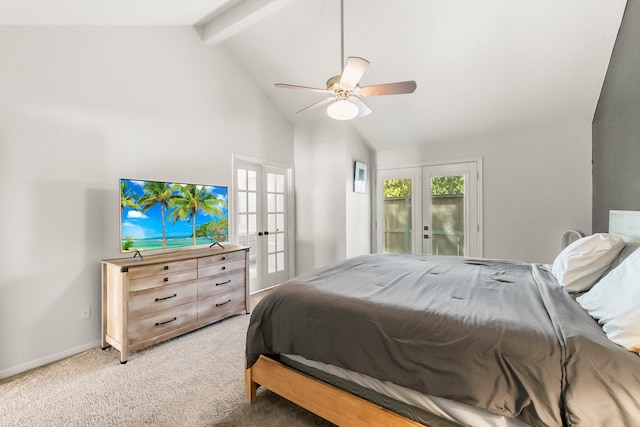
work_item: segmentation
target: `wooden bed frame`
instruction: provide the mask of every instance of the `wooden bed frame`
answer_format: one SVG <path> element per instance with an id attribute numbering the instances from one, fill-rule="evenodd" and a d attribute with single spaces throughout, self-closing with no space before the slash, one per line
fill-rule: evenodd
<path id="1" fill-rule="evenodd" d="M 256 393 L 258 386 L 262 386 L 305 409 L 337 425 L 347 427 L 358 427 L 370 425 L 377 425 L 405 427 L 425 426 L 347 392 L 294 370 L 277 361 L 261 355 L 257 362 L 250 368 L 245 371 L 245 395 L 248 402 L 253 403 L 256 398 Z"/>
<path id="2" fill-rule="evenodd" d="M 255 402 L 257 387 L 262 386 L 271 391 L 321 417 L 337 425 L 347 427 L 351 426 L 378 425 L 402 427 L 403 426 L 425 426 L 361 398 L 290 368 L 277 361 L 261 355 L 257 362 L 250 368 L 245 371 L 245 392 L 246 400 L 251 403 Z M 640 212 L 634 211 L 610 211 L 609 232 L 624 237 L 626 241 L 633 240 L 640 241 Z M 452 422 L 443 420 L 443 424 L 456 425 Z"/>

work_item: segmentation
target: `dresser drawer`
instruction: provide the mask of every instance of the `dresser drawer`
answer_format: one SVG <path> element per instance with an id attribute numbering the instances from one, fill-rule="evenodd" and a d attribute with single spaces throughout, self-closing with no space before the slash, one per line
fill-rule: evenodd
<path id="1" fill-rule="evenodd" d="M 134 279 L 129 281 L 129 291 L 131 292 L 163 286 L 197 279 L 198 273 L 196 269 L 191 269 L 193 270 L 182 271 L 157 275 Z"/>
<path id="2" fill-rule="evenodd" d="M 130 280 L 145 277 L 189 270 L 197 268 L 197 259 L 188 259 L 190 260 L 175 261 L 136 267 L 128 267 L 128 276 Z"/>
<path id="3" fill-rule="evenodd" d="M 205 299 L 221 293 L 227 292 L 239 287 L 244 288 L 245 275 L 244 270 L 237 270 L 226 273 L 223 273 L 213 276 L 198 279 L 197 284 L 197 295 L 199 300 Z"/>
<path id="4" fill-rule="evenodd" d="M 128 333 L 129 343 L 132 347 L 139 341 L 145 340 L 197 322 L 198 302 L 191 303 L 130 319 L 128 325 Z"/>
<path id="5" fill-rule="evenodd" d="M 238 260 L 236 261 L 227 261 L 217 264 L 209 266 L 203 267 L 198 267 L 198 277 L 201 278 L 218 275 L 219 274 L 233 271 L 242 270 L 245 268 L 245 260 Z"/>
<path id="6" fill-rule="evenodd" d="M 204 257 L 198 259 L 198 268 L 210 266 L 212 265 L 230 261 L 245 260 L 245 251 L 236 251 L 227 253 L 215 255 Z"/>
<path id="7" fill-rule="evenodd" d="M 245 308 L 245 292 L 243 288 L 239 288 L 223 293 L 207 299 L 198 301 L 198 323 L 210 322 L 225 318 L 232 314 L 239 312 Z"/>
<path id="8" fill-rule="evenodd" d="M 196 301 L 197 300 L 198 284 L 195 280 L 171 285 L 167 285 L 130 293 L 128 303 L 128 314 L 132 318 Z"/>

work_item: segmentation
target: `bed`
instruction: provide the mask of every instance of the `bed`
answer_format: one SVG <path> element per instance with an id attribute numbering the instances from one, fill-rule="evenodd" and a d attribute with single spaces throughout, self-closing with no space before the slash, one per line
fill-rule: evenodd
<path id="1" fill-rule="evenodd" d="M 635 425 L 640 418 L 640 365 L 637 309 L 635 284 L 640 260 L 640 212 L 611 211 L 609 233 L 590 236 L 568 245 L 550 266 L 498 260 L 391 254 L 372 254 L 354 258 L 293 279 L 271 291 L 254 309 L 247 334 L 245 393 L 250 402 L 255 401 L 257 387 L 262 386 L 338 425 L 459 426 L 566 426 Z"/>

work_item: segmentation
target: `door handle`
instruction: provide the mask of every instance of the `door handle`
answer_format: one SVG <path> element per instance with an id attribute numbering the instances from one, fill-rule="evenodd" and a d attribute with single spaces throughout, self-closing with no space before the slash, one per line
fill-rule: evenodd
<path id="1" fill-rule="evenodd" d="M 262 232 L 258 232 L 258 236 L 263 236 L 264 233 Z"/>
<path id="2" fill-rule="evenodd" d="M 264 231 L 264 235 L 268 235 L 270 233 L 268 231 Z"/>
<path id="3" fill-rule="evenodd" d="M 424 234 L 423 237 L 424 239 L 428 239 L 431 237 L 427 234 Z"/>

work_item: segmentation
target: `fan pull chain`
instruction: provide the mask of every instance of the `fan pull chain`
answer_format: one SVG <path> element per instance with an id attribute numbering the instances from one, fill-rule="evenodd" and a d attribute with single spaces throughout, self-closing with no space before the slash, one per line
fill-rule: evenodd
<path id="1" fill-rule="evenodd" d="M 340 7 L 341 11 L 340 15 L 341 21 L 341 69 L 341 75 L 344 71 L 345 62 L 344 55 L 344 0 L 340 0 Z"/>

